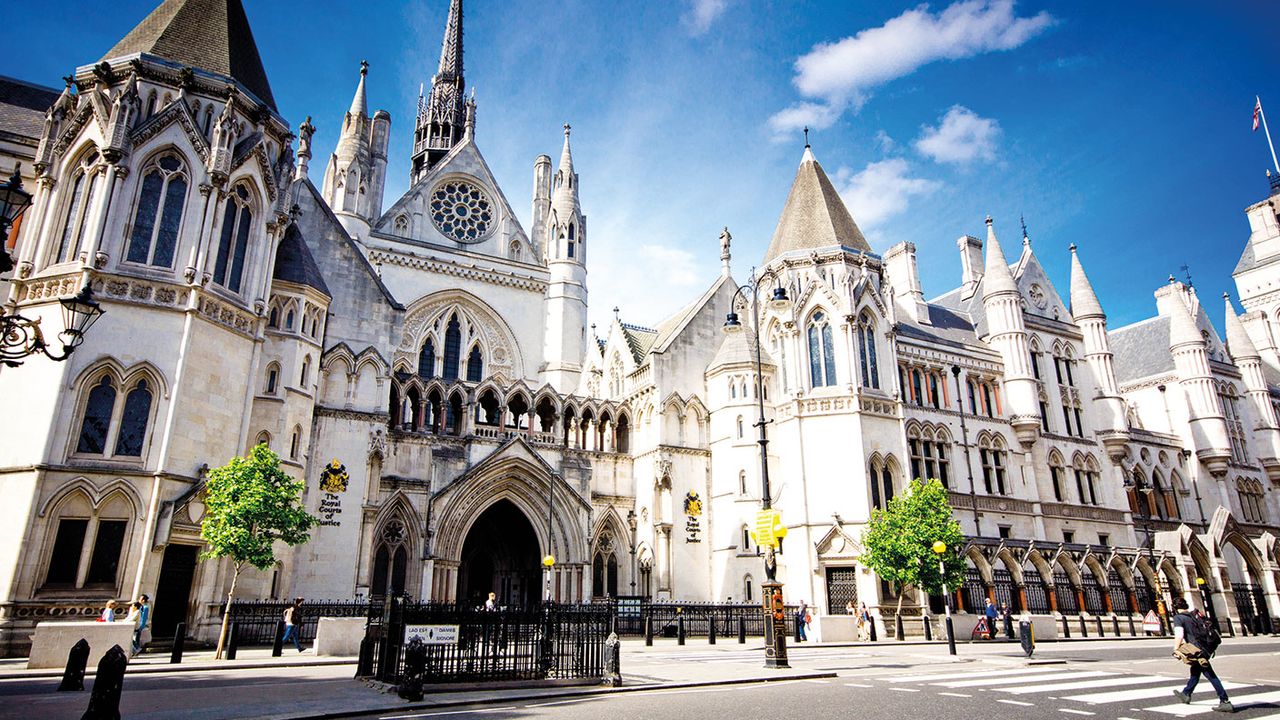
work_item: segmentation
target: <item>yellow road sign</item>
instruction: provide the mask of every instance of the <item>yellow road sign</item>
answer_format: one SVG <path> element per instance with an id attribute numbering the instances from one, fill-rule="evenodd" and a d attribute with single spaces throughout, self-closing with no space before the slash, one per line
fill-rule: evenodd
<path id="1" fill-rule="evenodd" d="M 754 538 L 757 544 L 764 547 L 779 547 L 779 539 L 784 538 L 787 533 L 787 528 L 782 522 L 780 511 L 774 509 L 762 510 L 757 514 Z"/>

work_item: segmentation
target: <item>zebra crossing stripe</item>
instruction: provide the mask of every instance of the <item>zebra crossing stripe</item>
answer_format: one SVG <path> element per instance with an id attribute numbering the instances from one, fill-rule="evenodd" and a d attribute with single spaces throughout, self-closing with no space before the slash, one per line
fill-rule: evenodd
<path id="1" fill-rule="evenodd" d="M 1113 675 L 1113 673 L 1098 671 L 1085 671 L 1081 672 L 1056 672 L 1022 676 L 989 678 L 971 680 L 934 683 L 932 684 L 950 688 L 979 687 L 987 687 L 997 685 L 1010 685 L 1028 682 L 1054 681 L 1104 677 Z"/>
<path id="2" fill-rule="evenodd" d="M 1217 703 L 1216 698 L 1205 701 L 1196 701 L 1186 705 L 1179 703 L 1155 707 L 1144 708 L 1149 711 L 1169 714 L 1179 716 L 1186 716 L 1210 712 Z M 1230 698 L 1237 711 L 1256 705 L 1272 704 L 1280 700 L 1280 691 L 1272 691 Z"/>
<path id="3" fill-rule="evenodd" d="M 1025 694 L 1089 689 L 1118 686 L 1142 685 L 1159 682 L 1164 683 L 1175 683 L 1180 681 L 1170 677 L 1150 675 L 1152 676 L 1131 676 L 1109 677 L 1100 679 L 1042 685 L 1034 685 L 1025 687 L 997 688 L 1000 692 L 1015 694 Z"/>
<path id="4" fill-rule="evenodd" d="M 1186 682 L 1182 679 L 1170 680 L 1170 684 L 1165 686 L 1108 692 L 1065 696 L 1061 697 L 1062 700 L 1070 700 L 1083 702 L 1091 704 L 1101 704 L 1171 697 L 1173 690 L 1181 687 Z M 1254 687 L 1249 684 L 1224 682 L 1223 686 L 1228 690 Z"/>
<path id="5" fill-rule="evenodd" d="M 941 674 L 928 674 L 900 676 L 888 679 L 891 683 L 925 682 L 959 679 L 1019 675 L 1042 674 L 1046 671 L 1042 668 L 1029 668 L 1027 669 L 1009 669 L 975 672 L 960 672 Z"/>

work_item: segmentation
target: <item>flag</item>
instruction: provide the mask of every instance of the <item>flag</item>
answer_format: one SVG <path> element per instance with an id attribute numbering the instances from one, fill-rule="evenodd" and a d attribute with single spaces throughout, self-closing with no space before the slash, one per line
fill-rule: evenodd
<path id="1" fill-rule="evenodd" d="M 1261 109 L 1260 98 L 1256 98 L 1256 103 L 1253 111 L 1252 130 L 1255 131 L 1259 128 L 1259 121 L 1261 113 Z"/>

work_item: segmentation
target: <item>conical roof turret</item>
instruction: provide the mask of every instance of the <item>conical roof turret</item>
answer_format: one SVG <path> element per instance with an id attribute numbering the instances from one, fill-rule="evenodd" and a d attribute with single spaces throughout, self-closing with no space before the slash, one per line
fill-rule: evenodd
<path id="1" fill-rule="evenodd" d="M 842 245 L 865 252 L 872 252 L 870 247 L 840 196 L 807 144 L 800 164 L 770 244 L 764 258 L 765 264 L 787 252 Z"/>
<path id="2" fill-rule="evenodd" d="M 368 70 L 368 65 L 367 61 L 361 61 L 360 66 L 360 78 L 358 84 L 349 112 L 350 114 L 365 118 L 368 114 L 368 110 L 366 90 L 366 78 Z"/>
<path id="3" fill-rule="evenodd" d="M 986 253 L 983 282 L 984 292 L 984 298 L 1003 293 L 1017 293 L 1017 288 L 1003 251 L 994 231 L 992 218 L 988 215 L 986 219 L 987 231 Z"/>
<path id="4" fill-rule="evenodd" d="M 1170 346 L 1174 347 L 1189 343 L 1203 343 L 1204 339 L 1197 327 L 1195 320 L 1184 298 L 1186 292 L 1178 292 L 1175 297 L 1171 298 L 1170 329 Z"/>
<path id="5" fill-rule="evenodd" d="M 1075 320 L 1099 317 L 1105 319 L 1105 314 L 1077 255 L 1076 247 L 1073 243 L 1070 247 L 1071 257 L 1070 293 L 1070 310 Z"/>
<path id="6" fill-rule="evenodd" d="M 1260 358 L 1260 355 L 1236 313 L 1233 305 L 1228 294 L 1224 292 L 1223 297 L 1225 305 L 1225 325 L 1228 350 L 1234 360 Z"/>

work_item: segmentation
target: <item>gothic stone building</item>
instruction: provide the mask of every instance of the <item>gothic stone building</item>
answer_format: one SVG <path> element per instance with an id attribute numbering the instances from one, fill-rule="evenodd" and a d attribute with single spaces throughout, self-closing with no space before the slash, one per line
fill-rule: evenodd
<path id="1" fill-rule="evenodd" d="M 737 290 L 726 232 L 719 278 L 682 310 L 651 328 L 614 320 L 600 337 L 587 327 L 587 268 L 592 245 L 566 124 L 559 158 L 535 158 L 530 227 L 523 226 L 480 152 L 476 104 L 465 89 L 461 0 L 449 3 L 439 67 L 413 121 L 410 189 L 383 206 L 392 117 L 369 109 L 363 68 L 335 150 L 313 178 L 310 117 L 294 127 L 279 113 L 240 0 L 167 0 L 97 61 L 88 56 L 61 91 L 0 79 L 0 171 L 20 165 L 35 202 L 8 240 L 17 268 L 1 285 L 7 308 L 58 325 L 57 301 L 90 284 L 107 312 L 67 363 L 35 359 L 0 371 L 0 391 L 11 407 L 0 422 L 0 636 L 7 652 L 21 651 L 36 620 L 96 614 L 106 599 L 152 594 L 158 638 L 183 621 L 208 638 L 230 578 L 226 563 L 198 561 L 202 479 L 208 469 L 265 442 L 306 485 L 305 505 L 322 520 L 307 544 L 280 553 L 280 566 L 242 579 L 240 597 L 354 598 L 396 592 L 443 601 L 474 602 L 492 590 L 507 604 L 631 595 L 683 600 L 756 602 L 763 568 L 748 531 L 760 501 L 757 447 L 751 433 L 760 400 L 768 417 L 775 504 L 789 528 L 779 570 L 789 595 L 834 615 L 851 599 L 891 608 L 897 592 L 859 565 L 861 528 L 913 476 L 941 479 L 968 538 L 969 577 L 956 598 L 971 613 L 988 597 L 1036 614 L 1126 614 L 1154 606 L 1158 588 L 1237 619 L 1279 614 L 1280 381 L 1277 194 L 1248 209 L 1252 232 L 1236 274 L 1244 315 L 1226 303 L 1224 343 L 1195 289 L 1174 281 L 1156 290 L 1154 318 L 1112 329 L 1075 253 L 1067 297 L 1050 284 L 1025 233 L 1017 254 L 1008 254 L 989 218 L 987 238 L 960 237 L 960 286 L 930 301 L 923 296 L 912 243 L 874 252 L 807 146 L 757 278 L 764 294 L 784 286 L 793 302 L 763 311 L 759 386 L 752 335 L 720 332 Z M 538 560 L 550 553 L 556 565 L 544 578 Z M 940 601 L 910 596 L 911 608 Z"/>

